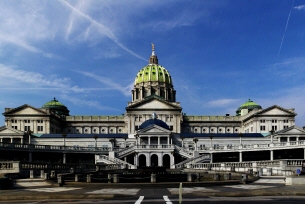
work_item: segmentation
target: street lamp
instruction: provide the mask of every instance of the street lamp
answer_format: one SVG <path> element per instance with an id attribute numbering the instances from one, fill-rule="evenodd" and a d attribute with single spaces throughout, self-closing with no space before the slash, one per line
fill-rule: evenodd
<path id="1" fill-rule="evenodd" d="M 240 145 L 242 145 L 242 141 L 243 133 L 240 132 L 239 134 L 240 140 Z"/>
<path id="2" fill-rule="evenodd" d="M 195 138 L 193 140 L 195 143 L 195 151 L 197 151 L 197 144 L 198 140 L 199 139 Z"/>
<path id="3" fill-rule="evenodd" d="M 180 136 L 180 137 L 182 141 L 182 148 L 184 148 L 184 139 L 185 137 L 184 136 Z"/>
<path id="4" fill-rule="evenodd" d="M 31 144 L 31 135 L 32 131 L 30 129 L 25 133 L 28 135 L 29 139 L 29 144 Z"/>
<path id="5" fill-rule="evenodd" d="M 128 137 L 124 136 L 123 138 L 125 141 L 125 149 L 127 145 L 126 142 L 126 141 Z"/>
<path id="6" fill-rule="evenodd" d="M 68 134 L 63 133 L 62 135 L 63 139 L 63 145 L 65 148 L 65 139 L 67 135 Z"/>
<path id="7" fill-rule="evenodd" d="M 212 133 L 209 137 L 210 137 L 210 149 L 213 149 L 212 140 L 214 136 L 213 135 Z"/>
<path id="8" fill-rule="evenodd" d="M 272 129 L 273 130 L 269 131 L 271 135 L 271 143 L 273 143 L 273 136 L 275 131 Z"/>
<path id="9" fill-rule="evenodd" d="M 98 136 L 96 135 L 93 136 L 95 140 L 95 151 L 97 148 L 97 140 Z"/>

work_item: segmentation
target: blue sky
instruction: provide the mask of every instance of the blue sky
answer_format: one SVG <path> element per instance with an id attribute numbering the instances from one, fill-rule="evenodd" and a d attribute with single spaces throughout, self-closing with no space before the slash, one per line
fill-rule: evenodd
<path id="1" fill-rule="evenodd" d="M 5 107 L 15 108 L 26 103 L 38 108 L 55 97 L 69 108 L 71 115 L 120 115 L 124 113 L 127 102 L 131 100 L 131 91 L 135 77 L 138 71 L 147 64 L 151 51 L 151 43 L 155 44 L 156 52 L 160 64 L 170 72 L 177 94 L 177 101 L 181 102 L 183 112 L 189 115 L 223 115 L 227 113 L 234 115 L 237 108 L 249 98 L 265 108 L 276 104 L 285 108 L 295 108 L 297 113 L 296 123 L 299 127 L 305 125 L 305 67 L 305 0 L 259 0 L 255 1 L 245 0 L 195 0 L 191 1 L 169 0 L 141 0 L 105 0 L 101 1 L 93 0 L 31 0 L 18 1 L 10 0 L 0 0 L 0 108 L 3 113 Z M 0 120 L 4 122 L 4 118 L 0 115 Z"/>

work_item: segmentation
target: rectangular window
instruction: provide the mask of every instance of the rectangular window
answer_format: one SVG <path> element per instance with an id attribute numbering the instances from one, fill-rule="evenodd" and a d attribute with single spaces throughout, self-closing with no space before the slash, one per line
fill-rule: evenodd
<path id="1" fill-rule="evenodd" d="M 284 123 L 288 123 L 288 120 L 283 120 Z"/>
<path id="2" fill-rule="evenodd" d="M 272 126 L 272 130 L 277 131 L 277 126 Z"/>
<path id="3" fill-rule="evenodd" d="M 12 128 L 17 130 L 17 126 L 12 126 Z"/>
<path id="4" fill-rule="evenodd" d="M 24 123 L 30 123 L 30 120 L 24 120 Z"/>
<path id="5" fill-rule="evenodd" d="M 260 126 L 260 130 L 263 131 L 265 131 L 265 126 Z"/>
<path id="6" fill-rule="evenodd" d="M 286 129 L 290 126 L 284 126 L 283 125 L 284 129 Z"/>
<path id="7" fill-rule="evenodd" d="M 43 120 L 37 120 L 37 123 L 43 123 Z"/>
<path id="8" fill-rule="evenodd" d="M 272 120 L 272 123 L 277 123 L 277 120 Z"/>
<path id="9" fill-rule="evenodd" d="M 261 123 L 265 123 L 265 120 L 260 120 Z"/>
<path id="10" fill-rule="evenodd" d="M 24 126 L 24 131 L 29 131 L 30 130 L 30 126 Z"/>
<path id="11" fill-rule="evenodd" d="M 37 131 L 43 131 L 43 126 L 37 126 Z"/>

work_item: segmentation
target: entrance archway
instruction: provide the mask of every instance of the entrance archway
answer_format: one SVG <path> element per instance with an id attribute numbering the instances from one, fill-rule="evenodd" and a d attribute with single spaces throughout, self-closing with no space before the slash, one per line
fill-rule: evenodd
<path id="1" fill-rule="evenodd" d="M 141 167 L 145 167 L 146 165 L 146 156 L 142 154 L 142 155 L 139 156 L 139 165 L 137 166 Z"/>
<path id="2" fill-rule="evenodd" d="M 163 157 L 163 166 L 167 168 L 170 168 L 170 156 L 167 154 L 166 153 Z"/>
<path id="3" fill-rule="evenodd" d="M 158 165 L 158 156 L 154 154 L 154 155 L 151 156 L 151 167 L 157 167 Z"/>

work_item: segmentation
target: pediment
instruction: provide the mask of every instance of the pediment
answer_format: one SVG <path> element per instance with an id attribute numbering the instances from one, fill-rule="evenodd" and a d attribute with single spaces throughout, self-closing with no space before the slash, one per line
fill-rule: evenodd
<path id="1" fill-rule="evenodd" d="M 141 101 L 134 103 L 125 109 L 131 109 L 129 108 L 136 109 L 167 109 L 177 110 L 177 109 L 181 110 L 179 103 L 173 102 L 169 102 L 156 98 L 152 97 L 152 98 Z"/>
<path id="2" fill-rule="evenodd" d="M 13 135 L 22 135 L 25 133 L 23 132 L 22 131 L 11 128 L 5 126 L 1 126 L 3 127 L 0 127 L 0 135 L 12 136 Z"/>
<path id="3" fill-rule="evenodd" d="M 282 115 L 293 116 L 296 114 L 291 111 L 275 105 L 276 106 L 272 106 L 268 108 L 262 110 L 257 113 L 257 114 L 261 115 L 259 114 L 270 115 Z"/>
<path id="4" fill-rule="evenodd" d="M 161 127 L 157 125 L 153 125 L 149 126 L 145 128 L 138 131 L 137 134 L 153 133 L 154 134 L 158 133 L 161 134 L 161 133 L 166 134 L 170 134 L 171 132 L 171 131 Z"/>
<path id="5" fill-rule="evenodd" d="M 19 107 L 5 112 L 4 115 L 9 115 L 7 114 L 12 115 L 46 115 L 47 113 L 43 111 L 26 104 L 24 105 Z"/>
<path id="6" fill-rule="evenodd" d="M 301 128 L 296 126 L 292 126 L 288 128 L 280 131 L 275 134 L 276 135 L 305 135 L 305 130 L 304 130 Z"/>

